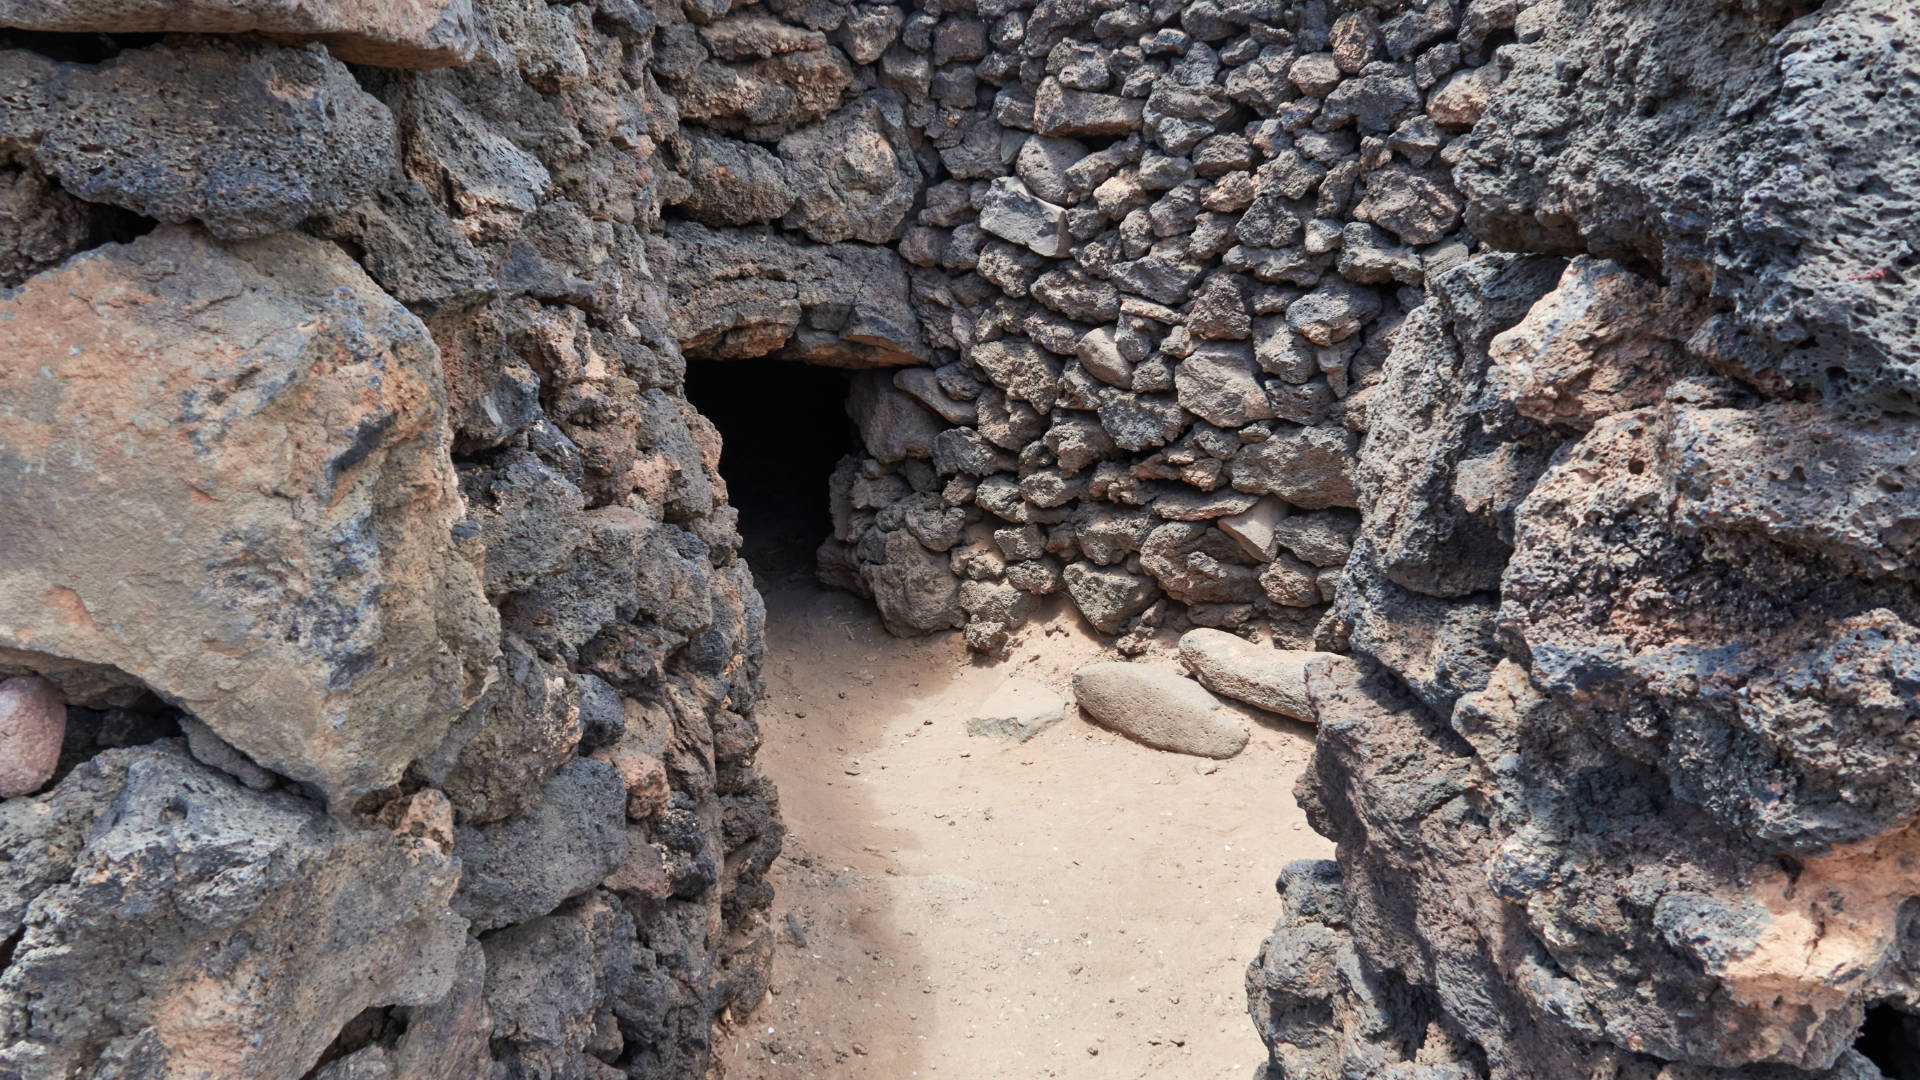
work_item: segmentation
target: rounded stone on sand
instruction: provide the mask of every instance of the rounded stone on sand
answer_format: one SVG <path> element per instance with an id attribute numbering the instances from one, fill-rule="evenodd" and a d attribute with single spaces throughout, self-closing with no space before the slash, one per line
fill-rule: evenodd
<path id="1" fill-rule="evenodd" d="M 1128 662 L 1106 662 L 1085 667 L 1074 674 L 1073 683 L 1077 704 L 1099 723 L 1153 748 L 1212 758 L 1229 758 L 1239 753 L 1248 742 L 1249 731 L 1233 718 L 1221 701 L 1199 685 L 1171 671 Z"/>

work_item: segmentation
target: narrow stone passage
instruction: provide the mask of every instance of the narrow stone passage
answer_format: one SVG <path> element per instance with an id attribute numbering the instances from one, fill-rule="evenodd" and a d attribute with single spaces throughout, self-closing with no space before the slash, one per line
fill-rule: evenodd
<path id="1" fill-rule="evenodd" d="M 890 637 L 862 601 L 791 576 L 762 583 L 769 607 L 761 761 L 780 789 L 788 852 L 774 869 L 776 945 L 772 997 L 718 1039 L 728 1080 L 796 1080 L 809 1077 L 1018 1077 L 1251 1076 L 1263 1048 L 1245 1019 L 1244 972 L 1268 928 L 1275 871 L 1293 859 L 1330 856 L 1332 846 L 1309 830 L 1289 791 L 1312 749 L 1310 727 L 1247 714 L 1254 737 L 1242 755 L 1222 763 L 1152 751 L 1072 716 L 1024 743 L 967 735 L 968 714 L 995 688 L 1016 674 L 1064 691 L 1075 668 L 1111 654 L 1069 609 L 1038 618 L 1005 663 L 971 658 L 956 632 L 912 640 Z"/>
<path id="2" fill-rule="evenodd" d="M 858 449 L 858 435 L 847 415 L 848 379 L 842 371 L 775 358 L 732 361 L 699 361 L 689 365 L 686 387 L 687 398 L 722 433 L 720 473 L 728 487 L 728 503 L 739 512 L 743 555 L 761 581 L 797 575 L 812 577 L 816 549 L 832 530 L 827 493 L 829 478 L 842 457 Z"/>

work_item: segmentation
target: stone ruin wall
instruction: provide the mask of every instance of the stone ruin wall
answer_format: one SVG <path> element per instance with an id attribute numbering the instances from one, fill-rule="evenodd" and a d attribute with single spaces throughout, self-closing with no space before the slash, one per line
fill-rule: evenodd
<path id="1" fill-rule="evenodd" d="M 920 10 L 816 2 L 735 10 L 706 26 L 662 16 L 654 68 L 681 111 L 664 234 L 679 339 L 695 361 L 769 354 L 854 369 L 851 408 L 867 453 L 846 460 L 832 482 L 834 536 L 820 551 L 823 578 L 871 597 L 896 633 L 963 628 L 969 646 L 1002 655 L 1041 597 L 1063 592 L 1092 625 L 1130 645 L 1159 626 L 1223 626 L 1296 647 L 1337 646 L 1344 635 L 1329 606 L 1359 520 L 1354 472 L 1364 419 L 1396 327 L 1422 302 L 1424 281 L 1470 254 L 1449 167 L 1499 75 L 1488 59 L 1514 33 L 1515 3 L 1335 5 L 1252 0 L 1139 3 L 933 3 Z"/>
<path id="2" fill-rule="evenodd" d="M 864 450 L 835 473 L 823 575 L 869 596 L 898 633 L 959 629 L 995 653 L 1056 592 L 1125 649 L 1157 629 L 1204 625 L 1351 656 L 1314 676 L 1320 748 L 1298 794 L 1340 858 L 1282 874 L 1283 919 L 1248 975 L 1270 1077 L 1873 1078 L 1854 1045 L 1866 1007 L 1919 1010 L 1915 949 L 1916 491 L 1916 14 L 1898 0 L 1398 0 L 845 4 L 831 0 L 283 5 L 1 2 L 0 151 L 0 326 L 0 664 L 19 716 L 68 708 L 54 785 L 0 809 L 0 1076 L 687 1077 L 703 1071 L 712 1017 L 759 1000 L 770 951 L 763 874 L 780 846 L 775 796 L 752 770 L 762 611 L 717 470 L 718 437 L 683 396 L 685 365 L 769 355 L 848 370 Z"/>
<path id="3" fill-rule="evenodd" d="M 634 3 L 0 3 L 1 55 L 0 326 L 0 676 L 39 673 L 67 707 L 64 745 L 46 794 L 0 801 L 0 1077 L 693 1078 L 705 1070 L 714 1016 L 764 995 L 770 947 L 763 876 L 781 844 L 774 792 L 752 769 L 764 615 L 717 472 L 718 435 L 685 401 L 668 297 L 649 258 L 661 183 L 654 146 L 676 123 L 647 72 L 656 20 Z M 49 696 L 47 683 L 18 681 L 7 704 Z"/>

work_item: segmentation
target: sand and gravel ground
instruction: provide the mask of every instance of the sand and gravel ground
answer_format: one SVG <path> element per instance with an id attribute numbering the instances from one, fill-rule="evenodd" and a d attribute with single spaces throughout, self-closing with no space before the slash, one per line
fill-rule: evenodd
<path id="1" fill-rule="evenodd" d="M 976 660 L 953 633 L 908 641 L 888 636 L 863 602 L 792 574 L 764 584 L 770 609 L 761 766 L 777 782 L 790 837 L 772 876 L 778 934 L 772 993 L 749 1018 L 737 1018 L 720 1034 L 719 1064 L 727 1080 L 822 1078 L 1250 1077 L 1264 1052 L 1245 1014 L 1243 971 L 1277 914 L 1274 875 L 1290 859 L 1329 856 L 1331 846 L 1308 829 L 1290 791 L 1311 750 L 1311 727 L 1247 712 L 1255 736 L 1241 756 L 1219 763 L 1153 751 L 1095 727 L 1077 713 L 1024 744 L 967 736 L 966 717 L 1000 682 L 1017 673 L 1066 693 L 1073 669 L 1112 655 L 1069 610 L 1030 625 L 1008 661 Z M 1172 665 L 1169 640 L 1149 661 Z"/>

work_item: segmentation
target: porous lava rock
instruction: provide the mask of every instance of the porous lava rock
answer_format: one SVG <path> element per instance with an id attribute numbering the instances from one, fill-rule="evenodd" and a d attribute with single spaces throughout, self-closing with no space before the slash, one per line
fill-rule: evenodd
<path id="1" fill-rule="evenodd" d="M 240 34 L 257 33 L 288 41 L 318 41 L 342 61 L 402 68 L 430 68 L 457 65 L 471 59 L 480 41 L 472 0 L 348 0 L 319 4 L 287 0 L 22 0 L 7 0 L 0 4 L 0 26 L 51 32 Z"/>
<path id="2" fill-rule="evenodd" d="M 1275 1075 L 1313 1078 L 1423 1069 L 1483 1078 L 1902 1076 L 1918 1003 L 1898 912 L 1920 894 L 1904 863 L 1917 815 L 1905 743 L 1920 692 L 1911 675 L 1920 618 L 1908 562 L 1913 520 L 1907 375 L 1912 303 L 1880 292 L 1898 257 L 1854 236 L 1848 214 L 1908 223 L 1916 211 L 1899 187 L 1914 155 L 1867 149 L 1905 115 L 1877 109 L 1920 26 L 1907 6 L 1604 3 L 1531 6 L 1517 17 L 1498 86 L 1458 90 L 1443 127 L 1477 119 L 1454 160 L 1468 227 L 1493 247 L 1427 278 L 1427 302 L 1403 322 L 1371 401 L 1355 476 L 1361 518 L 1335 599 L 1353 655 L 1309 668 L 1307 694 L 1319 728 L 1313 767 L 1295 789 L 1315 828 L 1338 842 L 1336 861 L 1290 867 L 1280 879 L 1285 914 L 1248 974 L 1249 1000 Z"/>
<path id="3" fill-rule="evenodd" d="M 0 645 L 109 666 L 169 696 L 254 760 L 345 802 L 394 782 L 478 694 L 497 647 L 497 617 L 480 592 L 480 549 L 460 536 L 464 512 L 449 459 L 438 354 L 423 324 L 385 294 L 336 246 L 290 233 L 229 248 L 189 228 L 165 228 L 127 245 L 96 250 L 34 279 L 0 304 L 0 319 L 59 331 L 20 335 L 0 367 L 0 438 L 17 464 L 0 479 L 0 500 L 33 513 L 8 513 L 0 526 L 10 555 L 0 573 Z"/>

